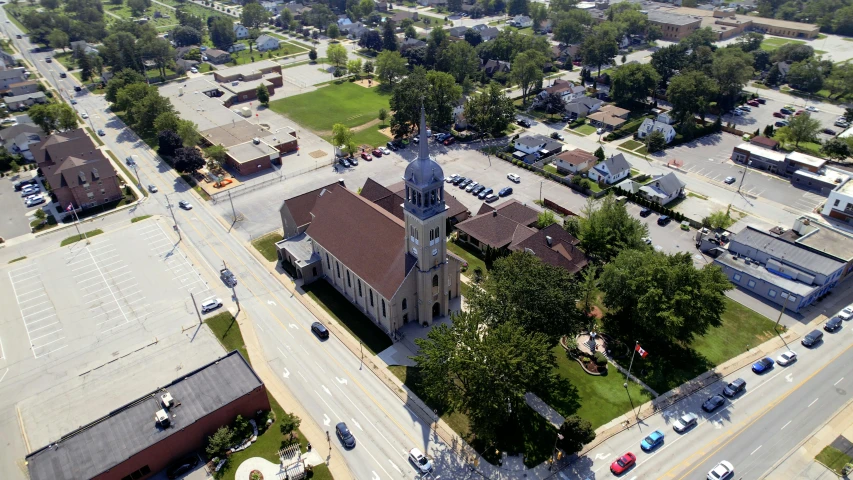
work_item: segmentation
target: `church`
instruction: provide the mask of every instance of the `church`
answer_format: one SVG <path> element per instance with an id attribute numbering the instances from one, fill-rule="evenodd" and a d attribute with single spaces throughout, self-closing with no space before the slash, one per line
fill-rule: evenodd
<path id="1" fill-rule="evenodd" d="M 462 260 L 446 250 L 448 207 L 445 200 L 443 169 L 429 155 L 424 112 L 422 107 L 418 157 L 407 165 L 403 178 L 402 219 L 379 205 L 346 188 L 342 183 L 334 183 L 284 201 L 280 209 L 284 239 L 276 244 L 280 262 L 296 279 L 308 284 L 321 279 L 328 282 L 391 336 L 407 322 L 431 325 L 434 318 L 449 315 L 451 300 L 459 297 Z"/>

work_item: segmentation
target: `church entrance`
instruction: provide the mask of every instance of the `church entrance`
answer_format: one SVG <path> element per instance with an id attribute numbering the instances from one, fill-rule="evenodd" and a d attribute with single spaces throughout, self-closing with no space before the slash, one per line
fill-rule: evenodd
<path id="1" fill-rule="evenodd" d="M 409 322 L 408 314 L 406 313 L 407 314 L 403 314 L 402 320 L 404 324 Z"/>
<path id="2" fill-rule="evenodd" d="M 437 301 L 433 306 L 432 309 L 432 313 L 433 317 L 437 317 L 440 316 L 440 305 Z"/>

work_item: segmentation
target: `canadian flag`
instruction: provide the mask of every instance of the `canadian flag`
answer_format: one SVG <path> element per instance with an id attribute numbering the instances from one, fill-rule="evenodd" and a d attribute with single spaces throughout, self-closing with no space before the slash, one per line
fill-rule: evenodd
<path id="1" fill-rule="evenodd" d="M 69 203 L 68 207 L 64 210 L 67 212 L 69 212 L 73 210 L 73 204 Z"/>
<path id="2" fill-rule="evenodd" d="M 636 344 L 635 347 L 635 351 L 640 354 L 641 357 L 644 358 L 648 355 L 648 352 L 643 349 L 639 344 Z"/>

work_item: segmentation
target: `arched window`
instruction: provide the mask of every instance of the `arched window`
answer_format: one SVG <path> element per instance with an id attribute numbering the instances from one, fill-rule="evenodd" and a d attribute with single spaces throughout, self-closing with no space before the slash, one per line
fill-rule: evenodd
<path id="1" fill-rule="evenodd" d="M 430 241 L 431 243 L 434 239 L 434 231 L 431 230 L 430 233 Z"/>
<path id="2" fill-rule="evenodd" d="M 382 316 L 385 317 L 386 317 L 386 309 L 384 299 L 381 300 Z"/>
<path id="3" fill-rule="evenodd" d="M 407 300 L 408 299 L 404 298 L 402 300 L 402 310 L 406 310 L 407 308 Z"/>
<path id="4" fill-rule="evenodd" d="M 432 286 L 434 287 L 438 287 L 439 281 L 439 279 L 438 275 L 434 275 L 434 276 L 432 280 Z"/>

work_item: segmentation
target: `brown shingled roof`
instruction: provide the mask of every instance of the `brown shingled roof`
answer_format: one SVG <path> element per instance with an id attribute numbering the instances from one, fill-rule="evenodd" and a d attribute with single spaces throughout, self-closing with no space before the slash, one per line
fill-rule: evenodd
<path id="1" fill-rule="evenodd" d="M 517 200 L 513 199 L 500 204 L 495 207 L 499 214 L 505 216 L 522 225 L 528 226 L 531 225 L 537 221 L 539 212 L 523 204 Z"/>
<path id="2" fill-rule="evenodd" d="M 321 195 L 315 194 L 313 208 L 309 211 L 314 215 L 306 232 L 316 243 L 329 251 L 358 276 L 376 289 L 378 293 L 387 299 L 391 299 L 415 264 L 415 259 L 405 251 L 405 228 L 403 222 L 378 206 L 345 188 L 330 188 Z"/>
<path id="3" fill-rule="evenodd" d="M 510 249 L 516 251 L 522 251 L 529 250 L 544 262 L 554 266 L 562 267 L 574 275 L 588 264 L 588 260 L 584 252 L 577 248 L 579 240 L 567 232 L 559 225 L 553 224 L 539 231 L 520 242 L 513 244 Z M 548 245 L 548 236 L 552 241 Z"/>
<path id="4" fill-rule="evenodd" d="M 297 196 L 287 199 L 284 202 L 297 224 L 297 228 L 311 223 L 312 219 L 311 212 L 319 195 L 322 190 L 334 190 L 339 186 L 336 182 Z"/>
<path id="5" fill-rule="evenodd" d="M 117 175 L 109 161 L 97 147 L 89 136 L 81 128 L 65 132 L 55 133 L 36 145 L 30 147 L 34 159 L 44 174 L 49 184 L 56 188 L 75 185 L 88 181 L 110 178 Z M 82 172 L 83 178 L 79 178 Z"/>
<path id="6" fill-rule="evenodd" d="M 594 165 L 598 158 L 586 151 L 578 149 L 564 151 L 557 155 L 557 158 L 571 165 L 578 166 L 586 162 Z"/>

